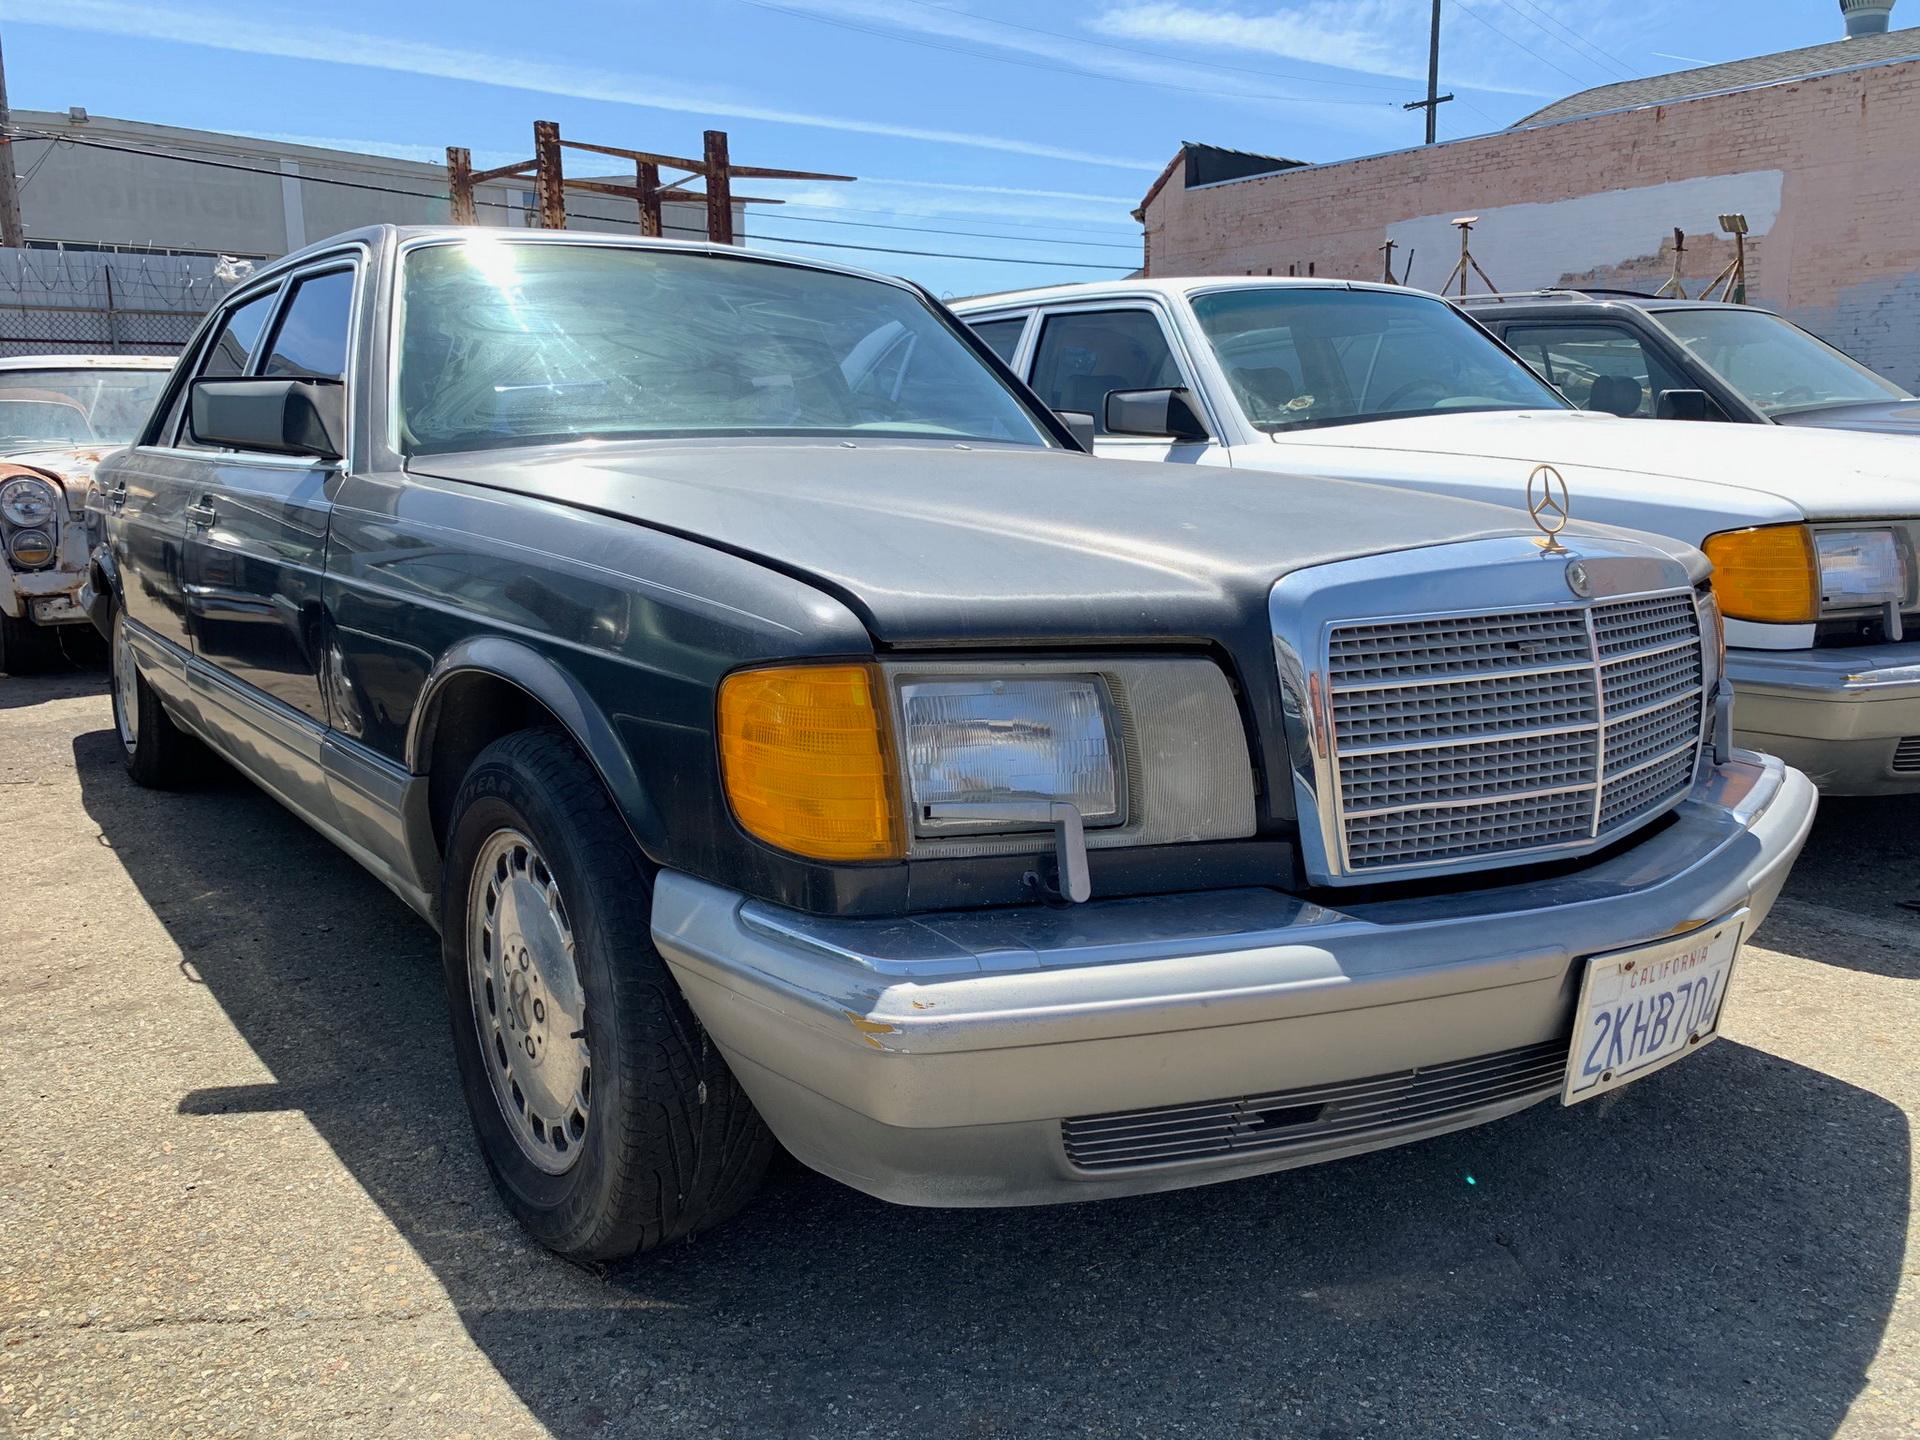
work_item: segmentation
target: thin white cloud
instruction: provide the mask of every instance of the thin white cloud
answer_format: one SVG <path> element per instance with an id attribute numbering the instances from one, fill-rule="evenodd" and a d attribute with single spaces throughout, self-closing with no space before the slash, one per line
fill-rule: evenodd
<path id="1" fill-rule="evenodd" d="M 666 78 L 534 60 L 523 54 L 493 54 L 314 24 L 306 15 L 263 20 L 257 13 L 104 0 L 64 0 L 54 9 L 23 14 L 11 4 L 6 9 L 11 21 L 87 32 L 196 45 L 241 53 L 360 67 L 481 84 L 530 92 L 712 117 L 725 117 L 953 146 L 1129 170 L 1155 171 L 1160 162 L 1008 137 L 782 109 L 688 89 Z"/>
<path id="2" fill-rule="evenodd" d="M 950 182 L 942 182 L 913 179 L 875 177 L 872 183 L 913 188 L 1000 195 L 1038 197 L 1051 199 L 1078 200 L 1124 205 L 1130 208 L 1137 203 L 1137 197 L 1109 195 L 1075 191 Z"/>
<path id="3" fill-rule="evenodd" d="M 1092 18 L 1088 28 L 1115 38 L 1250 55 L 1264 55 L 1411 81 L 1425 81 L 1429 8 L 1424 0 L 1313 0 L 1278 8 L 1271 4 L 1251 10 L 1165 0 L 1113 5 Z M 1448 84 L 1504 94 L 1539 95 L 1556 93 L 1487 72 L 1483 65 L 1463 66 L 1451 62 L 1443 40 L 1443 77 Z"/>
<path id="4" fill-rule="evenodd" d="M 1282 106 L 1314 106 L 1333 103 L 1348 107 L 1389 112 L 1393 103 L 1388 97 L 1364 98 L 1351 92 L 1301 93 L 1297 87 L 1314 83 L 1309 77 L 1263 79 L 1170 58 L 1163 60 L 1044 33 L 1035 29 L 1006 25 L 939 4 L 901 4 L 894 0 L 765 0 L 770 8 L 811 14 L 862 29 L 876 29 L 933 42 L 961 42 L 970 47 L 984 46 L 1015 57 L 1099 76 L 1190 90 L 1213 98 Z"/>
<path id="5" fill-rule="evenodd" d="M 850 219 L 893 216 L 922 219 L 1005 220 L 1116 227 L 1120 234 L 1093 238 L 1123 240 L 1138 232 L 1129 212 L 1138 200 L 1129 197 L 1078 191 L 864 176 L 855 185 L 826 185 L 757 180 L 753 189 L 809 210 L 847 212 Z M 330 136 L 257 129 L 234 132 L 265 141 L 441 166 L 444 161 L 444 147 L 393 139 Z M 472 158 L 477 168 L 488 168 L 525 158 L 505 151 L 475 151 Z"/>
<path id="6" fill-rule="evenodd" d="M 789 205 L 811 211 L 844 213 L 849 220 L 908 218 L 932 221 L 957 220 L 989 225 L 993 221 L 1080 227 L 1109 226 L 1113 229 L 1088 234 L 1087 239 L 1118 242 L 1137 237 L 1138 228 L 1127 213 L 1137 201 L 1116 200 L 1100 204 L 1083 201 L 1053 201 L 1034 197 L 937 193 L 899 188 L 893 182 L 864 180 L 854 185 L 828 185 L 793 188 L 760 182 L 761 192 L 784 200 Z"/>

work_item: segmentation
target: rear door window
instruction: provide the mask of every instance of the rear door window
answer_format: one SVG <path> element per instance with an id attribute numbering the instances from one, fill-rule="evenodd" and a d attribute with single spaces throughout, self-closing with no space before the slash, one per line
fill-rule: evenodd
<path id="1" fill-rule="evenodd" d="M 1015 317 L 971 323 L 970 327 L 1004 363 L 1011 365 L 1026 323 L 1026 316 Z"/>
<path id="2" fill-rule="evenodd" d="M 1098 434 L 1106 432 L 1105 396 L 1112 391 L 1185 386 L 1185 381 L 1157 316 L 1145 308 L 1054 314 L 1044 319 L 1033 365 L 1031 386 L 1053 410 L 1091 413 Z"/>
<path id="3" fill-rule="evenodd" d="M 1628 417 L 1654 416 L 1660 390 L 1694 388 L 1624 326 L 1569 324 L 1551 326 L 1512 326 L 1502 337 L 1536 372 L 1563 391 L 1578 407 Z"/>

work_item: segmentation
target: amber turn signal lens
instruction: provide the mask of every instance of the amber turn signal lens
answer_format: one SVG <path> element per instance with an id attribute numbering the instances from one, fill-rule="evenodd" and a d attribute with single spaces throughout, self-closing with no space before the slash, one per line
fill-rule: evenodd
<path id="1" fill-rule="evenodd" d="M 721 683 L 718 702 L 718 729 L 724 788 L 737 819 L 750 834 L 780 849 L 822 860 L 873 860 L 899 858 L 905 849 L 884 713 L 877 699 L 877 681 L 871 667 L 856 664 L 779 667 L 736 672 Z"/>
<path id="2" fill-rule="evenodd" d="M 1817 619 L 1820 595 L 1817 564 L 1811 531 L 1806 525 L 1786 524 L 1735 530 L 1709 536 L 1701 547 L 1714 565 L 1713 588 L 1723 614 L 1731 619 L 1771 623 L 1810 623 Z"/>

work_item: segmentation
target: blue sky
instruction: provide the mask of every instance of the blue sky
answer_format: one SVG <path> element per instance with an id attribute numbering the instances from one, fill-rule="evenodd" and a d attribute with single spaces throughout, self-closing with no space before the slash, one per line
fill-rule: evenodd
<path id="1" fill-rule="evenodd" d="M 553 118 L 570 137 L 697 155 L 702 128 L 729 130 L 735 161 L 859 175 L 857 185 L 754 184 L 791 202 L 754 218 L 759 235 L 1016 259 L 1020 264 L 814 248 L 796 250 L 911 276 L 948 295 L 1121 273 L 1139 263 L 1138 228 L 1127 213 L 1183 139 L 1320 161 L 1378 152 L 1419 140 L 1421 119 L 1400 106 L 1424 93 L 1429 0 L 1026 0 L 519 0 L 202 4 L 187 0 L 10 0 L 2 6 L 9 96 L 18 109 L 85 107 L 99 115 L 284 138 L 439 161 L 447 143 L 468 144 L 482 165 L 530 153 L 530 122 Z M 1613 0 L 1444 0 L 1442 86 L 1461 97 L 1441 110 L 1443 139 L 1494 130 L 1564 94 L 1596 84 L 1840 38 L 1842 26 L 1834 0 Z"/>

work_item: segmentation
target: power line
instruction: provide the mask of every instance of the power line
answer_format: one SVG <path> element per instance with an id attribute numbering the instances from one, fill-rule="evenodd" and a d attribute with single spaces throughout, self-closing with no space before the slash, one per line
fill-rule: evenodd
<path id="1" fill-rule="evenodd" d="M 369 183 L 264 169 L 216 159 L 29 130 L 8 126 L 7 133 L 14 137 L 75 145 L 257 175 L 280 180 L 294 179 L 302 183 L 320 184 L 431 201 L 449 201 L 445 192 L 422 192 Z M 808 239 L 757 231 L 751 238 L 801 246 L 931 258 L 957 259 L 986 263 L 1021 264 L 1051 268 L 1092 269 L 1130 272 L 1135 266 L 1072 261 L 940 252 Z M 608 224 L 608 217 L 568 211 L 567 218 Z M 498 209 L 519 211 L 519 206 L 476 198 L 474 204 Z M 1052 244 L 1071 244 L 1079 242 L 1037 241 Z"/>
<path id="2" fill-rule="evenodd" d="M 1459 103 L 1480 117 L 1496 130 L 1502 128 L 1502 122 L 1464 96 L 1455 96 Z"/>
<path id="3" fill-rule="evenodd" d="M 928 227 L 819 218 L 788 213 L 789 207 L 783 206 L 776 218 L 781 222 L 840 225 L 852 228 L 874 229 L 977 238 L 992 238 L 1073 246 L 1137 251 L 1140 247 L 1138 241 L 1130 244 L 1110 241 L 1055 239 L 1040 237 Z"/>
<path id="4" fill-rule="evenodd" d="M 846 214 L 917 219 L 937 219 L 946 217 L 910 211 L 864 208 L 852 206 L 810 206 L 801 202 L 787 201 L 782 206 L 781 215 L 786 218 L 793 210 L 808 210 L 818 214 Z M 1056 222 L 1031 222 L 993 216 L 978 222 L 1009 225 L 1017 228 L 1075 232 L 1083 234 L 1112 235 L 1116 226 L 1125 226 L 1128 221 L 1116 221 L 1097 226 L 1085 226 Z M 1022 237 L 1053 240 L 1058 237 Z M 1075 243 L 1061 239 L 1060 243 Z"/>
<path id="5" fill-rule="evenodd" d="M 1538 60 L 1580 85 L 1586 86 L 1588 82 L 1585 78 L 1575 75 L 1508 32 L 1501 29 L 1459 0 L 1453 0 L 1454 8 L 1458 11 L 1470 16 L 1494 34 L 1523 50 Z"/>
<path id="6" fill-rule="evenodd" d="M 41 154 L 19 179 L 17 191 L 23 191 L 58 148 L 58 142 L 48 144 Z"/>
<path id="7" fill-rule="evenodd" d="M 1017 264 L 1085 270 L 1092 269 L 1132 273 L 1138 266 L 1056 260 L 1049 260 L 913 250 L 838 242 L 808 240 L 756 231 L 750 238 L 788 244 L 889 254 L 965 260 L 993 263 Z"/>
<path id="8" fill-rule="evenodd" d="M 1636 70 L 1614 53 L 1583 36 L 1532 0 L 1521 0 L 1527 7 L 1580 45 L 1604 58 L 1629 78 L 1639 78 L 1645 72 Z M 1542 21 L 1519 9 L 1514 0 L 1499 0 L 1503 4 L 1542 31 L 1572 49 L 1572 45 L 1547 29 Z"/>
<path id="9" fill-rule="evenodd" d="M 790 9 L 766 0 L 741 0 L 745 5 L 896 42 L 992 62 L 1133 86 L 1141 85 L 1220 98 L 1261 99 L 1321 105 L 1335 105 L 1376 108 L 1393 102 L 1232 90 L 1180 85 L 1170 82 L 1114 76 L 1075 67 L 1003 55 L 865 25 L 837 17 Z"/>

